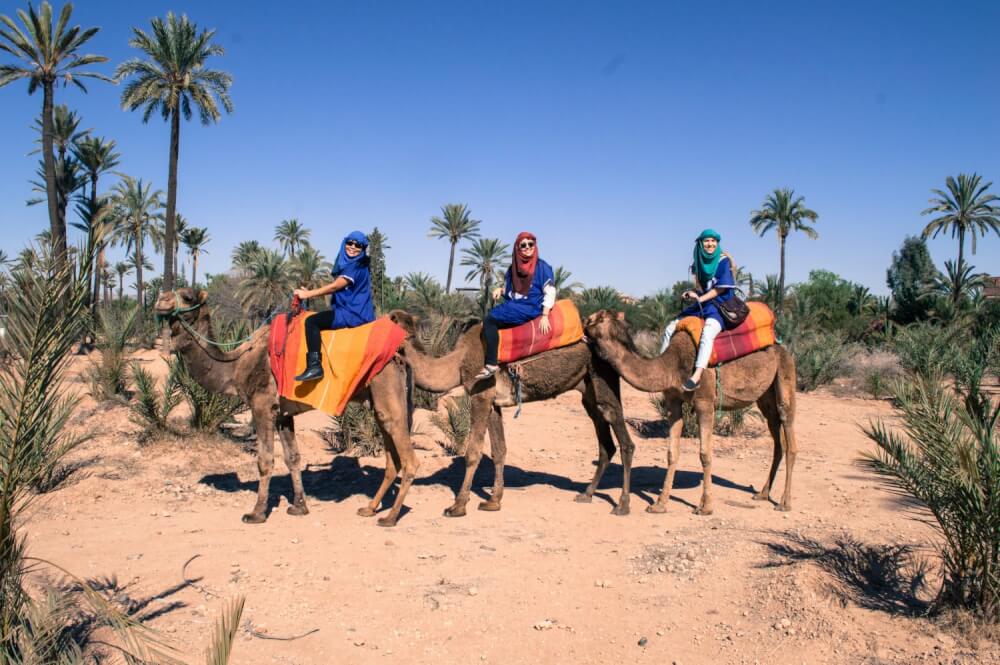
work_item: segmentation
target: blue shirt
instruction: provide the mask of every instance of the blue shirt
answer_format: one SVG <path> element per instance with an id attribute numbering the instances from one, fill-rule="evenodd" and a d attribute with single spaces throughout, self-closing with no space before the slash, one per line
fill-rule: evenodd
<path id="1" fill-rule="evenodd" d="M 523 295 L 514 291 L 511 276 L 511 267 L 506 274 L 503 294 L 505 301 L 491 310 L 490 315 L 495 320 L 503 327 L 521 324 L 541 316 L 543 310 L 544 292 L 545 285 L 554 283 L 554 274 L 552 268 L 540 258 L 536 265 L 531 285 L 527 294 Z"/>
<path id="2" fill-rule="evenodd" d="M 717 290 L 719 295 L 708 301 L 700 304 L 696 303 L 689 305 L 682 310 L 679 316 L 698 316 L 704 319 L 715 319 L 723 329 L 727 329 L 728 324 L 719 312 L 717 304 L 729 300 L 734 297 L 735 282 L 731 265 L 731 258 L 725 254 L 720 260 L 714 275 L 703 288 L 697 282 L 697 278 L 694 274 L 694 266 L 691 266 L 693 278 L 699 294 L 703 294 L 713 289 Z"/>
<path id="3" fill-rule="evenodd" d="M 370 271 L 367 259 L 347 262 L 334 277 L 344 277 L 349 283 L 344 289 L 334 292 L 331 299 L 331 306 L 334 311 L 334 328 L 355 327 L 369 323 L 375 320 L 375 312 L 372 299 Z"/>

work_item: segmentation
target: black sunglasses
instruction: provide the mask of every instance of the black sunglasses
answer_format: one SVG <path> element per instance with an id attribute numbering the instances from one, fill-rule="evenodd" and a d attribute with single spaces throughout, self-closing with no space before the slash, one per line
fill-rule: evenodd
<path id="1" fill-rule="evenodd" d="M 363 246 L 360 242 L 353 240 L 347 240 L 345 243 L 345 247 L 352 247 L 362 248 Z"/>
<path id="2" fill-rule="evenodd" d="M 535 246 L 535 242 L 523 242 L 519 244 L 519 248 L 523 249 L 532 248 Z"/>

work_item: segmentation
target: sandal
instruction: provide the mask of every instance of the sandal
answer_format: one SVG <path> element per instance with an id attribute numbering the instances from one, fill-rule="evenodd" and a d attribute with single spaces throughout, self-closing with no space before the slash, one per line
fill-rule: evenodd
<path id="1" fill-rule="evenodd" d="M 684 381 L 682 385 L 682 389 L 686 392 L 693 392 L 699 388 L 700 382 L 696 383 L 689 378 Z"/>
<path id="2" fill-rule="evenodd" d="M 498 370 L 498 366 L 494 365 L 485 365 L 481 371 L 473 377 L 475 381 L 479 381 L 487 379 L 493 376 Z"/>

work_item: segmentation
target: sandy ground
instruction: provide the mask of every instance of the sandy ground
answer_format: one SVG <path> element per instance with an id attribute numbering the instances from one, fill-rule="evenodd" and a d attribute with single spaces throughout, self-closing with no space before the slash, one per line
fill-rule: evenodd
<path id="1" fill-rule="evenodd" d="M 762 423 L 753 420 L 746 436 L 716 439 L 714 516 L 695 516 L 701 479 L 696 440 L 684 440 L 673 500 L 667 515 L 644 513 L 659 491 L 665 473 L 666 441 L 638 433 L 631 516 L 609 514 L 621 480 L 621 466 L 613 465 L 591 505 L 572 500 L 592 475 L 597 441 L 575 393 L 525 406 L 519 420 L 506 413 L 508 447 L 507 487 L 502 512 L 486 513 L 474 509 L 493 477 L 492 463 L 484 458 L 468 517 L 442 517 L 460 482 L 463 462 L 443 453 L 429 424 L 419 427 L 421 470 L 398 526 L 388 530 L 354 514 L 377 487 L 383 459 L 332 455 L 318 434 L 330 421 L 318 412 L 300 416 L 297 425 L 307 467 L 304 476 L 311 514 L 296 518 L 285 513 L 290 487 L 280 460 L 272 490 L 273 511 L 265 525 L 244 525 L 239 517 L 252 507 L 258 480 L 254 458 L 239 442 L 182 438 L 142 444 L 125 408 L 84 401 L 74 423 L 95 435 L 71 457 L 82 466 L 63 487 L 42 497 L 27 525 L 31 552 L 113 588 L 109 593 L 198 662 L 226 599 L 244 593 L 247 603 L 232 663 L 439 663 L 1000 663 L 1000 646 L 980 636 L 952 631 L 918 615 L 920 606 L 909 591 L 910 571 L 895 576 L 894 552 L 905 546 L 927 552 L 933 535 L 855 462 L 870 445 L 859 426 L 872 417 L 892 415 L 888 403 L 817 393 L 800 395 L 793 513 L 780 513 L 750 497 L 764 479 L 772 448 Z M 637 422 L 656 419 L 647 394 L 625 388 L 626 415 Z M 149 367 L 162 367 L 157 352 L 142 356 Z"/>

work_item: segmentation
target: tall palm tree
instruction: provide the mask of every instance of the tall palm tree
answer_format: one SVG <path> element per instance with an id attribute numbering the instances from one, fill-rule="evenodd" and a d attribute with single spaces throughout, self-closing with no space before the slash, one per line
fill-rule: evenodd
<path id="1" fill-rule="evenodd" d="M 390 248 L 387 235 L 380 231 L 377 226 L 368 233 L 369 244 L 366 252 L 369 259 L 369 266 L 371 278 L 372 299 L 378 316 L 386 312 L 387 297 L 387 291 L 391 290 L 391 282 L 387 279 L 385 251 Z"/>
<path id="2" fill-rule="evenodd" d="M 280 252 L 264 248 L 254 256 L 249 268 L 249 274 L 237 288 L 237 294 L 244 308 L 251 317 L 257 320 L 262 319 L 278 305 L 287 299 L 292 288 L 292 281 L 288 264 Z"/>
<path id="3" fill-rule="evenodd" d="M 233 79 L 228 73 L 204 68 L 208 57 L 224 55 L 224 48 L 211 42 L 216 31 L 204 30 L 199 33 L 196 25 L 184 15 L 179 19 L 170 11 L 165 19 L 155 18 L 151 21 L 152 33 L 148 34 L 140 28 L 133 28 L 133 36 L 129 44 L 145 53 L 149 60 L 134 58 L 123 63 L 116 69 L 115 78 L 119 81 L 128 80 L 121 97 L 122 107 L 133 111 L 144 106 L 143 122 L 147 122 L 153 113 L 160 112 L 163 119 L 171 121 L 165 229 L 163 288 L 169 291 L 174 287 L 173 256 L 177 235 L 175 224 L 180 123 L 181 114 L 190 121 L 193 108 L 197 110 L 203 124 L 208 125 L 221 119 L 219 104 L 228 113 L 232 112 L 232 104 L 228 94 Z"/>
<path id="4" fill-rule="evenodd" d="M 69 149 L 87 137 L 92 130 L 88 129 L 80 129 L 81 118 L 66 105 L 61 105 L 54 106 L 53 113 L 52 131 L 53 145 L 58 157 L 64 157 Z M 43 141 L 43 124 L 41 118 L 36 118 L 34 122 L 34 127 L 40 136 L 36 141 L 40 145 Z M 42 152 L 41 147 L 28 154 L 36 154 Z"/>
<path id="5" fill-rule="evenodd" d="M 498 275 L 502 278 L 503 272 L 509 263 L 508 259 L 510 246 L 495 238 L 478 238 L 473 245 L 462 250 L 463 256 L 460 264 L 471 268 L 464 279 L 468 280 L 475 279 L 479 280 L 484 317 L 490 305 L 490 295 L 493 289 L 493 284 Z"/>
<path id="6" fill-rule="evenodd" d="M 848 302 L 848 308 L 851 313 L 855 315 L 862 315 L 871 311 L 877 307 L 877 301 L 876 297 L 872 295 L 867 287 L 856 283 L 853 287 L 850 298 Z"/>
<path id="7" fill-rule="evenodd" d="M 952 277 L 957 278 L 965 272 L 964 259 L 964 240 L 967 232 L 971 235 L 972 254 L 976 253 L 976 234 L 986 236 L 991 230 L 1000 236 L 1000 207 L 994 204 L 1000 197 L 986 192 L 993 183 L 981 184 L 981 176 L 973 172 L 973 175 L 959 174 L 957 180 L 949 175 L 946 180 L 947 192 L 937 189 L 931 190 L 937 197 L 930 200 L 931 206 L 923 211 L 922 215 L 939 214 L 923 229 L 922 238 L 935 237 L 941 232 L 950 229 L 953 237 L 958 236 L 959 243 L 958 260 Z M 962 293 L 956 281 L 952 290 L 953 303 L 957 303 Z"/>
<path id="8" fill-rule="evenodd" d="M 583 284 L 577 281 L 570 281 L 572 273 L 561 265 L 554 268 L 553 285 L 557 291 L 557 298 L 563 299 L 571 297 L 577 289 L 583 288 Z"/>
<path id="9" fill-rule="evenodd" d="M 145 257 L 143 253 L 144 240 L 155 229 L 156 221 L 162 218 L 162 190 L 152 190 L 152 185 L 125 175 L 113 190 L 114 203 L 116 207 L 116 237 L 134 256 L 134 264 L 136 268 L 136 288 L 140 322 L 143 317 L 144 297 L 143 269 L 145 262 Z"/>
<path id="10" fill-rule="evenodd" d="M 210 239 L 207 228 L 196 227 L 186 228 L 181 240 L 187 249 L 192 260 L 192 274 L 191 287 L 196 288 L 196 275 L 199 256 L 203 253 L 208 253 L 204 249 L 204 247 Z"/>
<path id="11" fill-rule="evenodd" d="M 232 251 L 231 258 L 233 266 L 245 272 L 248 271 L 254 260 L 254 257 L 263 250 L 261 245 L 257 240 L 241 241 Z"/>
<path id="12" fill-rule="evenodd" d="M 302 248 L 295 260 L 290 263 L 290 276 L 295 284 L 310 289 L 318 287 L 329 280 L 331 265 L 317 249 L 309 246 Z"/>
<path id="13" fill-rule="evenodd" d="M 57 82 L 72 83 L 87 92 L 81 78 L 110 79 L 100 74 L 79 69 L 108 60 L 103 56 L 79 53 L 81 47 L 98 32 L 99 28 L 83 29 L 79 26 L 67 27 L 74 7 L 69 3 L 64 5 L 54 26 L 52 7 L 47 1 L 42 1 L 38 13 L 29 2 L 28 11 L 17 10 L 23 28 L 6 15 L 0 15 L 0 50 L 21 60 L 20 65 L 8 64 L 0 65 L 0 87 L 21 79 L 28 79 L 28 95 L 41 88 L 43 92 L 42 113 L 42 149 L 50 228 L 56 252 L 57 268 L 64 263 L 67 248 L 65 218 L 59 218 L 56 185 L 56 167 L 53 149 L 53 121 L 54 91 Z"/>
<path id="14" fill-rule="evenodd" d="M 119 163 L 120 154 L 115 152 L 116 144 L 114 140 L 107 140 L 98 137 L 86 136 L 73 144 L 72 149 L 74 157 L 81 166 L 91 185 L 90 198 L 92 210 L 98 210 L 97 186 L 100 176 L 113 170 Z M 92 315 L 96 312 L 101 281 L 105 266 L 105 251 L 107 244 L 106 240 L 102 240 L 97 247 L 97 251 L 91 307 Z"/>
<path id="15" fill-rule="evenodd" d="M 121 300 L 123 296 L 123 283 L 124 277 L 131 273 L 134 267 L 128 262 L 116 262 L 113 270 L 117 273 L 119 282 L 118 296 L 118 300 Z"/>
<path id="16" fill-rule="evenodd" d="M 760 210 L 752 211 L 750 224 L 755 232 L 762 236 L 770 230 L 775 230 L 779 240 L 780 266 L 778 289 L 779 300 L 777 306 L 779 312 L 783 303 L 785 290 L 785 248 L 788 235 L 793 231 L 801 231 L 811 239 L 818 239 L 818 233 L 805 220 L 815 222 L 818 218 L 818 214 L 804 206 L 804 197 L 800 196 L 796 197 L 793 189 L 783 188 L 772 191 L 764 201 Z"/>
<path id="17" fill-rule="evenodd" d="M 456 246 L 461 239 L 473 239 L 479 237 L 479 227 L 482 221 L 471 219 L 467 204 L 447 204 L 441 208 L 442 217 L 432 217 L 429 238 L 447 238 L 450 244 L 450 254 L 445 292 L 449 294 L 452 282 L 453 268 Z"/>
<path id="18" fill-rule="evenodd" d="M 308 239 L 310 235 L 311 231 L 300 224 L 297 219 L 284 220 L 277 226 L 275 231 L 274 240 L 278 242 L 288 257 L 294 261 L 296 257 L 296 249 L 308 244 Z"/>

